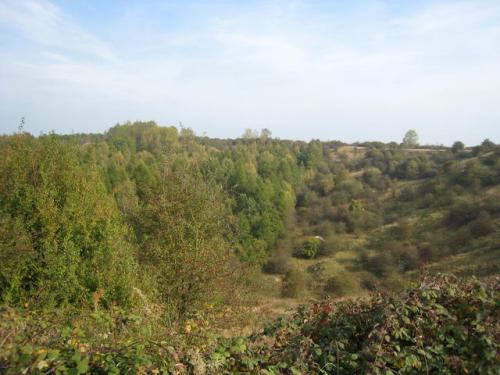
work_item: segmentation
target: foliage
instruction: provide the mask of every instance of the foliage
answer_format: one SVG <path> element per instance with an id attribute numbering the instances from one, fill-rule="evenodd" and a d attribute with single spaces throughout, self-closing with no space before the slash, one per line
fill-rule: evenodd
<path id="1" fill-rule="evenodd" d="M 346 272 L 341 272 L 329 278 L 326 282 L 325 288 L 325 292 L 338 297 L 349 295 L 356 289 L 357 285 L 357 280 L 354 279 L 354 277 Z"/>
<path id="2" fill-rule="evenodd" d="M 75 313 L 67 312 L 61 316 L 54 317 L 40 311 L 32 311 L 8 309 L 0 310 L 0 337 L 3 337 L 0 348 L 0 372 L 7 374 L 18 374 L 22 373 L 39 374 L 53 373 L 60 374 L 75 374 L 98 373 L 115 374 L 158 373 L 162 372 L 173 373 L 175 364 L 181 361 L 166 333 L 162 332 L 165 336 L 161 339 L 151 335 L 152 326 L 148 319 L 117 308 L 107 311 L 101 311 L 90 314 L 78 314 L 78 318 L 74 317 L 74 321 L 67 319 Z M 181 343 L 176 341 L 180 349 Z"/>
<path id="3" fill-rule="evenodd" d="M 300 256 L 311 259 L 316 257 L 319 254 L 321 250 L 322 240 L 319 238 L 313 237 L 315 238 L 311 238 L 307 239 L 302 248 L 299 254 Z"/>
<path id="4" fill-rule="evenodd" d="M 76 148 L 52 135 L 36 139 L 24 134 L 18 134 L 2 143 L 0 149 L 0 240 L 0 300 L 18 305 L 34 298 L 38 305 L 51 306 L 68 304 L 83 305 L 90 302 L 90 294 L 99 289 L 105 290 L 103 302 L 124 304 L 128 303 L 135 272 L 135 264 L 131 250 L 124 238 L 125 233 L 114 200 L 108 196 L 93 157 L 84 166 L 80 161 Z"/>
<path id="5" fill-rule="evenodd" d="M 476 147 L 417 146 L 414 136 L 404 146 L 374 142 L 350 145 L 336 142 L 274 140 L 268 130 L 246 132 L 243 138 L 233 140 L 198 137 L 188 128 L 159 127 L 153 122 L 119 124 L 103 134 L 45 135 L 36 138 L 24 133 L 0 137 L 0 362 L 7 372 L 74 373 L 238 372 L 289 373 L 406 373 L 427 371 L 436 373 L 487 372 L 493 362 L 491 337 L 498 338 L 498 327 L 490 324 L 499 313 L 491 307 L 491 288 L 449 279 L 428 280 L 401 299 L 378 294 L 368 301 L 326 303 L 300 310 L 296 317 L 276 323 L 275 327 L 250 339 L 221 340 L 214 352 L 209 346 L 215 342 L 199 326 L 210 325 L 209 315 L 226 322 L 229 312 L 242 296 L 242 279 L 273 280 L 261 290 L 251 290 L 255 297 L 282 297 L 302 299 L 325 292 L 340 298 L 367 290 L 399 290 L 423 267 L 433 270 L 450 265 L 463 274 L 498 275 L 498 230 L 500 223 L 500 148 L 488 139 Z M 473 302 L 469 310 L 460 304 L 469 299 Z M 300 259 L 291 258 L 292 249 L 298 249 Z M 281 276 L 259 275 L 261 269 Z M 445 326 L 436 328 L 428 317 Z M 437 304 L 446 307 L 447 316 Z"/>
<path id="6" fill-rule="evenodd" d="M 500 333 L 499 286 L 497 279 L 485 285 L 475 280 L 461 281 L 451 277 L 440 276 L 434 279 L 424 277 L 420 283 L 400 296 L 376 294 L 366 301 L 356 300 L 334 303 L 328 301 L 302 308 L 289 320 L 280 320 L 265 329 L 264 333 L 252 336 L 247 342 L 237 339 L 239 344 L 223 358 L 212 355 L 210 359 L 222 361 L 226 373 L 245 372 L 257 373 L 259 369 L 266 369 L 267 373 L 316 373 L 320 374 L 341 373 L 405 374 L 432 373 L 448 374 L 467 373 L 496 374 L 500 364 L 498 337 Z M 227 348 L 230 344 L 222 344 Z"/>
<path id="7" fill-rule="evenodd" d="M 285 274 L 283 281 L 282 296 L 288 298 L 295 298 L 300 296 L 304 291 L 306 285 L 305 276 L 303 272 L 295 268 L 290 268 Z"/>
<path id="8" fill-rule="evenodd" d="M 418 136 L 415 130 L 412 129 L 408 131 L 407 132 L 404 137 L 402 143 L 402 145 L 409 148 L 413 147 L 418 146 Z"/>
<path id="9" fill-rule="evenodd" d="M 229 216 L 223 203 L 220 190 L 205 180 L 195 169 L 187 170 L 166 170 L 160 180 L 158 190 L 153 191 L 146 197 L 144 206 L 137 220 L 137 233 L 140 249 L 139 259 L 146 269 L 156 280 L 159 300 L 165 303 L 175 317 L 180 318 L 209 302 L 221 297 L 220 293 L 224 294 L 225 289 L 234 288 L 235 279 L 232 274 L 237 270 L 236 261 L 231 254 L 232 234 L 230 228 Z"/>

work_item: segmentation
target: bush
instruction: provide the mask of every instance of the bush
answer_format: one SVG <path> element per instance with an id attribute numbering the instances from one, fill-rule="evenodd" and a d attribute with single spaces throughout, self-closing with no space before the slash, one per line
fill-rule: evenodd
<path id="1" fill-rule="evenodd" d="M 416 247 L 403 244 L 396 244 L 390 251 L 398 271 L 402 273 L 416 268 L 419 263 L 419 253 Z"/>
<path id="2" fill-rule="evenodd" d="M 335 232 L 339 234 L 343 234 L 346 233 L 347 230 L 346 223 L 342 221 L 337 221 L 339 222 L 335 222 L 334 226 L 335 230 Z"/>
<path id="3" fill-rule="evenodd" d="M 382 222 L 382 217 L 380 216 L 380 212 L 371 212 L 367 210 L 362 211 L 349 211 L 346 216 L 346 223 L 347 231 L 351 233 L 358 233 L 361 231 L 369 230 L 378 227 Z"/>
<path id="4" fill-rule="evenodd" d="M 367 272 L 363 272 L 361 275 L 360 282 L 361 287 L 370 291 L 374 291 L 378 289 L 380 284 L 379 280 L 376 276 L 371 273 Z"/>
<path id="5" fill-rule="evenodd" d="M 310 259 L 314 258 L 320 253 L 322 242 L 322 240 L 318 238 L 314 237 L 307 240 L 306 241 L 303 246 L 299 253 L 299 256 Z"/>
<path id="6" fill-rule="evenodd" d="M 374 255 L 366 257 L 364 263 L 365 269 L 366 269 L 374 274 L 379 277 L 383 277 L 390 272 L 393 268 L 393 257 L 387 252 L 383 251 Z"/>
<path id="7" fill-rule="evenodd" d="M 486 235 L 492 232 L 495 228 L 492 219 L 489 214 L 485 211 L 481 211 L 475 220 L 470 223 L 469 226 L 471 232 L 474 237 L 478 237 Z"/>
<path id="8" fill-rule="evenodd" d="M 415 200 L 418 199 L 418 192 L 415 186 L 411 185 L 413 186 L 408 186 L 402 189 L 398 196 L 398 200 L 401 201 L 406 202 L 410 202 Z"/>
<path id="9" fill-rule="evenodd" d="M 364 183 L 375 189 L 381 190 L 385 188 L 386 184 L 381 172 L 378 168 L 370 168 L 363 172 L 362 178 Z"/>
<path id="10" fill-rule="evenodd" d="M 312 374 L 321 369 L 326 374 L 427 374 L 495 374 L 500 366 L 498 347 L 500 312 L 498 305 L 500 287 L 497 280 L 485 285 L 475 280 L 461 281 L 451 277 L 426 278 L 400 296 L 382 294 L 363 301 L 345 301 L 333 303 L 329 300 L 299 309 L 296 314 L 287 319 L 281 319 L 266 327 L 263 333 L 255 335 L 242 349 L 235 338 L 225 347 L 235 347 L 234 352 L 213 359 L 219 360 L 223 358 L 225 373 L 258 373 L 260 369 L 272 369 L 277 373 L 295 373 Z"/>
<path id="11" fill-rule="evenodd" d="M 280 255 L 282 256 L 275 256 L 271 257 L 263 267 L 263 271 L 270 274 L 284 274 L 290 269 L 288 257 Z"/>
<path id="12" fill-rule="evenodd" d="M 419 257 L 420 261 L 425 263 L 433 261 L 437 259 L 437 255 L 438 255 L 435 248 L 430 244 L 428 243 L 424 243 L 426 244 L 421 244 L 418 249 L 419 253 Z"/>
<path id="13" fill-rule="evenodd" d="M 468 244 L 473 238 L 473 236 L 469 227 L 465 226 L 460 228 L 454 232 L 453 233 L 449 241 L 453 248 L 453 253 L 458 253 L 457 249 L 458 249 Z"/>
<path id="14" fill-rule="evenodd" d="M 233 294 L 236 277 L 234 270 L 238 268 L 238 262 L 235 258 L 232 248 L 232 235 L 228 226 L 228 208 L 224 204 L 221 190 L 201 176 L 195 166 L 184 170 L 165 170 L 157 190 L 147 197 L 141 216 L 142 220 L 140 228 L 141 258 L 144 268 L 153 275 L 158 286 L 159 293 L 158 297 L 165 305 L 171 318 L 180 318 L 223 296 L 228 297 Z"/>
<path id="15" fill-rule="evenodd" d="M 468 203 L 458 203 L 452 207 L 445 218 L 445 224 L 456 228 L 465 225 L 474 220 L 478 216 L 479 212 L 479 208 L 476 204 Z"/>
<path id="16" fill-rule="evenodd" d="M 282 293 L 282 297 L 289 298 L 296 298 L 303 294 L 306 286 L 306 281 L 303 272 L 297 269 L 291 269 L 287 271 L 283 280 Z"/>
<path id="17" fill-rule="evenodd" d="M 335 233 L 335 228 L 332 222 L 328 221 L 329 220 L 324 220 L 324 221 L 315 227 L 314 228 L 314 232 L 312 233 L 315 233 L 325 238 L 326 237 L 330 236 Z"/>
<path id="18" fill-rule="evenodd" d="M 345 272 L 341 272 L 336 275 L 329 278 L 326 282 L 324 290 L 328 293 L 340 297 L 345 296 L 350 294 L 357 289 L 358 283 L 354 276 Z"/>
<path id="19" fill-rule="evenodd" d="M 409 220 L 402 218 L 404 219 L 399 220 L 398 224 L 393 228 L 393 237 L 399 240 L 405 240 L 411 237 L 413 231 L 413 227 Z"/>

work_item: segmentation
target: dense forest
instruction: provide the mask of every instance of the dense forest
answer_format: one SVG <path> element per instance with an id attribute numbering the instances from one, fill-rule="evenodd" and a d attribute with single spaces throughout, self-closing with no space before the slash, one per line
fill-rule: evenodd
<path id="1" fill-rule="evenodd" d="M 500 202 L 500 146 L 487 139 L 474 148 L 457 141 L 451 146 L 419 146 L 416 132 L 409 131 L 401 144 L 374 142 L 348 144 L 338 141 L 292 141 L 273 138 L 270 130 L 246 131 L 239 139 L 219 139 L 197 136 L 191 129 L 157 126 L 153 121 L 116 125 L 103 134 L 41 135 L 37 137 L 23 131 L 0 138 L 0 373 L 264 373 L 268 374 L 331 373 L 497 373 L 500 363 L 499 346 Z M 293 313 L 287 311 L 305 303 Z"/>

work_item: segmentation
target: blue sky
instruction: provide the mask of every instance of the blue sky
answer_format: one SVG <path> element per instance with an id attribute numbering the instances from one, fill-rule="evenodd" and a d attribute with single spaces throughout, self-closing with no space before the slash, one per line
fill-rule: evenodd
<path id="1" fill-rule="evenodd" d="M 466 1 L 178 1 L 0 0 L 0 134 L 16 131 L 21 116 L 26 118 L 26 129 L 34 134 L 51 131 L 62 133 L 81 132 L 101 132 L 119 122 L 139 120 L 154 120 L 163 125 L 176 125 L 180 122 L 201 134 L 220 137 L 237 137 L 246 129 L 270 128 L 275 137 L 297 139 L 337 139 L 350 142 L 367 140 L 400 141 L 407 129 L 416 128 L 422 143 L 449 144 L 458 139 L 476 145 L 487 137 L 500 143 L 500 1 L 474 0 Z"/>

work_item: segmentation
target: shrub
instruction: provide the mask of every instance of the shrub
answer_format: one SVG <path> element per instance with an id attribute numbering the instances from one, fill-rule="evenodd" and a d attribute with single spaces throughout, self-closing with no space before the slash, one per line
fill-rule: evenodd
<path id="1" fill-rule="evenodd" d="M 500 312 L 498 305 L 500 287 L 497 280 L 486 285 L 475 280 L 462 281 L 451 277 L 440 276 L 436 278 L 425 278 L 411 289 L 400 295 L 388 294 L 376 295 L 367 300 L 332 302 L 328 300 L 299 309 L 291 318 L 279 320 L 265 328 L 263 333 L 253 336 L 242 349 L 235 338 L 224 347 L 235 347 L 234 351 L 213 359 L 223 359 L 225 373 L 258 373 L 261 368 L 278 373 L 319 373 L 318 369 L 327 374 L 421 374 L 495 374 L 500 366 L 498 347 Z"/>
<path id="2" fill-rule="evenodd" d="M 432 244 L 427 243 L 419 245 L 418 249 L 419 253 L 419 257 L 420 261 L 424 262 L 429 262 L 434 260 L 437 258 L 437 254 L 435 248 L 431 245 Z"/>
<path id="3" fill-rule="evenodd" d="M 400 220 L 399 220 L 398 224 L 393 228 L 393 237 L 399 240 L 405 240 L 411 237 L 413 231 L 413 227 L 409 220 L 404 218 Z"/>
<path id="4" fill-rule="evenodd" d="M 304 291 L 306 286 L 306 282 L 305 277 L 303 272 L 297 269 L 291 269 L 287 271 L 283 280 L 282 292 L 282 296 L 288 298 L 296 298 L 300 296 Z"/>
<path id="5" fill-rule="evenodd" d="M 335 222 L 334 226 L 335 230 L 335 232 L 339 234 L 343 234 L 346 233 L 347 230 L 346 223 L 342 221 L 337 221 L 339 222 Z"/>
<path id="6" fill-rule="evenodd" d="M 234 293 L 235 271 L 239 267 L 231 248 L 231 233 L 228 223 L 227 207 L 223 204 L 221 190 L 201 176 L 195 166 L 183 170 L 168 170 L 164 172 L 157 191 L 147 197 L 141 217 L 142 221 L 140 226 L 141 260 L 144 267 L 155 277 L 158 287 L 160 300 L 165 303 L 171 318 L 180 318 L 217 298 L 228 297 Z"/>
<path id="7" fill-rule="evenodd" d="M 380 190 L 384 188 L 385 186 L 385 181 L 380 170 L 377 168 L 370 168 L 365 171 L 364 171 L 362 176 L 363 182 L 375 189 L 379 189 Z"/>
<path id="8" fill-rule="evenodd" d="M 387 252 L 383 251 L 374 255 L 366 257 L 364 264 L 366 269 L 374 274 L 379 277 L 385 276 L 393 267 L 393 257 Z"/>
<path id="9" fill-rule="evenodd" d="M 472 221 L 478 216 L 479 212 L 479 208 L 477 205 L 470 203 L 458 203 L 452 207 L 445 218 L 445 224 L 454 227 L 459 227 L 467 224 Z"/>
<path id="10" fill-rule="evenodd" d="M 314 228 L 314 232 L 324 238 L 330 236 L 335 233 L 335 227 L 334 229 L 333 223 L 327 220 L 324 220 L 324 221 L 315 227 Z"/>
<path id="11" fill-rule="evenodd" d="M 311 274 L 314 278 L 319 280 L 323 278 L 324 271 L 326 270 L 325 262 L 319 262 L 312 265 L 307 268 L 307 272 Z"/>
<path id="12" fill-rule="evenodd" d="M 374 291 L 378 289 L 379 287 L 380 282 L 378 278 L 374 275 L 372 273 L 366 272 L 361 273 L 360 282 L 361 287 L 370 291 Z"/>
<path id="13" fill-rule="evenodd" d="M 324 290 L 328 293 L 339 297 L 351 294 L 357 289 L 358 285 L 357 281 L 353 275 L 346 272 L 341 272 L 336 275 L 329 278 L 326 282 Z"/>
<path id="14" fill-rule="evenodd" d="M 453 248 L 453 253 L 457 253 L 458 251 L 457 250 L 462 247 L 468 244 L 473 238 L 473 236 L 469 227 L 465 226 L 460 228 L 454 232 L 453 233 L 449 241 Z"/>
<path id="15" fill-rule="evenodd" d="M 263 271 L 270 274 L 284 274 L 290 269 L 288 257 L 280 255 L 278 256 L 274 256 L 269 259 L 263 267 Z"/>
<path id="16" fill-rule="evenodd" d="M 320 252 L 321 247 L 322 243 L 322 240 L 318 238 L 311 238 L 307 240 L 306 240 L 299 254 L 302 257 L 311 259 L 316 257 Z"/>
<path id="17" fill-rule="evenodd" d="M 416 247 L 402 244 L 394 247 L 390 250 L 392 258 L 399 272 L 405 272 L 414 269 L 418 266 L 419 262 L 419 253 Z"/>
<path id="18" fill-rule="evenodd" d="M 418 197 L 418 192 L 415 186 L 411 185 L 413 186 L 408 186 L 402 189 L 398 196 L 398 200 L 405 202 L 415 201 Z"/>
<path id="19" fill-rule="evenodd" d="M 471 232 L 474 237 L 478 237 L 486 235 L 494 231 L 494 225 L 492 219 L 489 214 L 485 211 L 481 211 L 475 220 L 470 223 L 469 226 Z"/>

